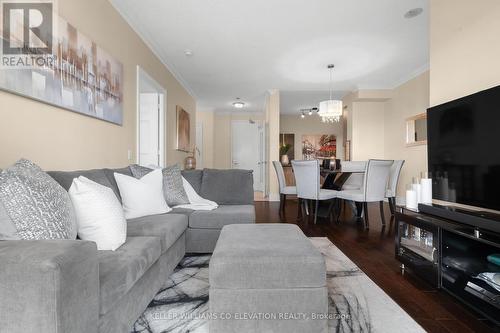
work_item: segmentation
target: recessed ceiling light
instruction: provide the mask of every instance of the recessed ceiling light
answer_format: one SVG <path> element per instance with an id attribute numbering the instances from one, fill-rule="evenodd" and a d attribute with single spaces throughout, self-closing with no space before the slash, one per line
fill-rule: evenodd
<path id="1" fill-rule="evenodd" d="M 188 49 L 184 50 L 184 52 L 185 56 L 190 57 L 193 55 L 193 51 L 189 49 Z"/>
<path id="2" fill-rule="evenodd" d="M 236 98 L 237 101 L 232 104 L 234 107 L 240 109 L 244 107 L 245 103 L 241 101 L 240 102 L 240 98 Z"/>
<path id="3" fill-rule="evenodd" d="M 301 114 L 301 118 L 305 118 L 305 115 L 303 111 Z"/>
<path id="4" fill-rule="evenodd" d="M 412 9 L 411 9 L 407 12 L 404 15 L 404 16 L 406 19 L 410 19 L 415 17 L 419 15 L 423 12 L 423 8 L 414 8 Z"/>

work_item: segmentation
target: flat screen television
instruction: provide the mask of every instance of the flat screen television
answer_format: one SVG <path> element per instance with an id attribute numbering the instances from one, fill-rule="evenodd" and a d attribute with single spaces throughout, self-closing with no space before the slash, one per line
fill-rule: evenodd
<path id="1" fill-rule="evenodd" d="M 428 167 L 433 179 L 433 199 L 457 203 L 500 211 L 500 86 L 486 90 L 427 109 L 428 152 Z"/>

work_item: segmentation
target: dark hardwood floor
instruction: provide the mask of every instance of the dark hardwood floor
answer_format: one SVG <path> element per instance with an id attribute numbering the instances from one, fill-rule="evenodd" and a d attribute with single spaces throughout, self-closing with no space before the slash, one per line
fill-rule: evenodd
<path id="1" fill-rule="evenodd" d="M 378 204 L 369 204 L 370 230 L 365 232 L 361 222 L 356 222 L 352 217 L 349 208 L 342 216 L 339 224 L 319 219 L 317 226 L 311 221 L 297 223 L 297 200 L 287 200 L 286 212 L 282 221 L 279 215 L 279 202 L 256 202 L 256 215 L 257 223 L 290 223 L 297 224 L 308 237 L 327 237 L 352 260 L 379 286 L 428 332 L 500 332 L 499 328 L 494 328 L 477 314 L 468 309 L 443 291 L 436 290 L 428 284 L 409 273 L 401 274 L 399 262 L 394 257 L 395 245 L 394 241 L 395 237 L 394 222 L 390 217 L 389 209 L 386 205 L 386 214 L 387 228 L 382 228 Z"/>

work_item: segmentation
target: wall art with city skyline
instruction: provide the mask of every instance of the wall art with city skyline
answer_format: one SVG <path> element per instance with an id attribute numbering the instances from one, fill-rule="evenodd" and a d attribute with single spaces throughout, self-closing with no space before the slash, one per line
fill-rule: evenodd
<path id="1" fill-rule="evenodd" d="M 32 54 L 31 59 L 35 56 L 37 60 L 28 66 L 0 66 L 0 89 L 59 107 L 120 125 L 123 125 L 123 65 L 100 47 L 93 41 L 62 18 L 54 14 L 52 40 L 52 52 L 41 52 L 37 54 Z M 26 27 L 10 24 L 10 41 L 1 38 L 3 43 L 15 44 L 17 36 L 21 40 Z"/>

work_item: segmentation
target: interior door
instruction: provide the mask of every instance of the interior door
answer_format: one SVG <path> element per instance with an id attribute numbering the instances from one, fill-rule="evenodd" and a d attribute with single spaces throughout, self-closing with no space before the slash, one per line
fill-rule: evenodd
<path id="1" fill-rule="evenodd" d="M 232 169 L 238 169 L 253 170 L 254 184 L 254 191 L 264 191 L 263 172 L 262 149 L 262 130 L 261 125 L 257 122 L 235 120 L 232 123 L 232 135 L 231 139 L 232 143 Z"/>
<path id="2" fill-rule="evenodd" d="M 149 166 L 153 165 L 157 166 L 161 166 L 160 135 L 160 113 L 159 94 L 155 93 L 140 93 L 140 100 L 139 125 L 139 164 L 145 166 Z"/>

